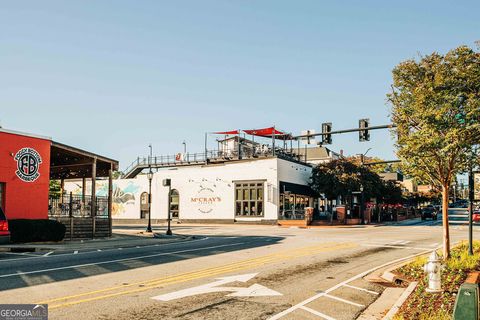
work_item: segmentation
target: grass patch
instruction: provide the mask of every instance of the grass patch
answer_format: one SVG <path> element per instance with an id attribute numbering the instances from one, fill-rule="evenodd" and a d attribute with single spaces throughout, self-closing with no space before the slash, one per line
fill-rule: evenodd
<path id="1" fill-rule="evenodd" d="M 453 310 L 457 293 L 461 284 L 463 284 L 469 272 L 480 270 L 480 241 L 474 241 L 474 256 L 468 256 L 468 242 L 463 242 L 451 250 L 451 258 L 443 264 L 442 275 L 442 288 L 444 292 L 440 294 L 432 294 L 425 291 L 428 286 L 428 278 L 423 269 L 429 257 L 418 257 L 411 263 L 397 269 L 393 272 L 401 277 L 410 281 L 417 281 L 418 285 L 400 309 L 394 319 L 396 320 L 411 319 L 430 319 L 443 320 L 452 319 Z M 440 256 L 442 252 L 438 252 Z"/>

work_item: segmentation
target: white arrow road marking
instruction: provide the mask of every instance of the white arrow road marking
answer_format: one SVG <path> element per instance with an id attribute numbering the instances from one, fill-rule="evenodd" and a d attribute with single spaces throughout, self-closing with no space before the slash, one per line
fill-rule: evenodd
<path id="1" fill-rule="evenodd" d="M 254 284 L 247 288 L 231 288 L 237 291 L 233 293 L 228 295 L 230 297 L 248 297 L 269 296 L 281 296 L 282 294 L 278 292 L 258 284 Z"/>
<path id="2" fill-rule="evenodd" d="M 169 301 L 195 295 L 209 293 L 234 291 L 227 296 L 236 297 L 263 296 L 277 296 L 282 294 L 260 285 L 256 284 L 246 288 L 242 287 L 220 287 L 225 284 L 235 282 L 246 282 L 255 277 L 259 273 L 254 273 L 248 274 L 218 278 L 214 282 L 207 284 L 178 291 L 153 297 L 154 300 Z"/>

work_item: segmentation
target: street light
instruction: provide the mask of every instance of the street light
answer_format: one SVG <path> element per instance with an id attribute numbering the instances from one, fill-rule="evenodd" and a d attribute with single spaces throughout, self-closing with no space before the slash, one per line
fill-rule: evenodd
<path id="1" fill-rule="evenodd" d="M 182 142 L 184 149 L 184 154 L 186 154 L 186 149 L 187 151 L 186 147 L 187 149 L 186 145 L 186 141 L 185 140 Z"/>
<path id="2" fill-rule="evenodd" d="M 168 211 L 167 224 L 167 228 L 166 235 L 172 235 L 171 226 L 170 227 L 171 215 L 171 179 L 164 179 L 163 182 L 163 186 L 168 186 Z"/>
<path id="3" fill-rule="evenodd" d="M 149 183 L 148 202 L 148 223 L 146 231 L 147 232 L 151 233 L 152 232 L 151 221 L 151 194 L 153 174 L 151 165 L 152 153 L 152 146 L 153 145 L 149 144 L 150 154 L 149 161 L 148 159 L 149 167 L 149 173 L 148 171 L 147 176 Z"/>
<path id="4" fill-rule="evenodd" d="M 147 174 L 147 177 L 149 181 L 149 185 L 148 202 L 148 225 L 146 231 L 147 232 L 151 233 L 152 232 L 151 221 L 151 193 L 152 185 L 153 173 L 150 166 L 149 171 Z"/>

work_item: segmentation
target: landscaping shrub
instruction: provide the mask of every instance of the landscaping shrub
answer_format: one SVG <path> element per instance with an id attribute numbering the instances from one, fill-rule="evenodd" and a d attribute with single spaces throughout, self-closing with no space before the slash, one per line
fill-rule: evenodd
<path id="1" fill-rule="evenodd" d="M 57 221 L 45 219 L 40 220 L 20 219 L 15 220 L 9 220 L 9 228 L 11 235 L 11 241 L 15 243 L 34 242 L 57 241 L 62 241 L 65 235 L 66 227 L 61 223 Z"/>
<path id="2" fill-rule="evenodd" d="M 418 285 L 400 309 L 398 313 L 394 318 L 396 320 L 412 319 L 419 320 L 429 319 L 440 320 L 452 319 L 453 309 L 460 285 L 463 284 L 469 273 L 480 269 L 480 242 L 474 241 L 474 256 L 468 256 L 468 245 L 463 243 L 451 249 L 451 257 L 443 263 L 442 274 L 442 287 L 444 291 L 440 294 L 432 294 L 425 291 L 428 286 L 428 277 L 422 269 L 428 259 L 427 257 L 419 257 L 413 262 L 399 268 L 394 271 L 399 276 L 410 281 L 417 281 Z"/>

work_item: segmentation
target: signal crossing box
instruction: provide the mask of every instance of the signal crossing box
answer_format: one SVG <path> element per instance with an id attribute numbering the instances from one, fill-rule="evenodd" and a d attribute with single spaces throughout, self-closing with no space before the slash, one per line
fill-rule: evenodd
<path id="1" fill-rule="evenodd" d="M 460 288 L 456 299 L 453 318 L 455 320 L 479 320 L 479 283 L 463 283 Z"/>

